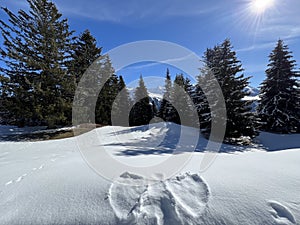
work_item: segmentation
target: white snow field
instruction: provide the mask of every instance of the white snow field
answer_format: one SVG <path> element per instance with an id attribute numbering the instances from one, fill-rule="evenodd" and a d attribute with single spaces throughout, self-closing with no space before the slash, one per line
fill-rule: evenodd
<path id="1" fill-rule="evenodd" d="M 96 224 L 163 224 L 167 225 L 186 224 L 255 224 L 259 225 L 278 224 L 300 224 L 300 135 L 281 135 L 262 133 L 257 139 L 257 145 L 250 147 L 242 147 L 223 145 L 212 165 L 205 171 L 200 172 L 200 163 L 206 153 L 203 152 L 207 141 L 201 137 L 194 153 L 184 152 L 185 146 L 180 146 L 181 152 L 177 154 L 180 158 L 189 153 L 192 157 L 185 167 L 179 171 L 174 176 L 153 184 L 148 184 L 142 175 L 135 174 L 130 171 L 123 171 L 114 182 L 108 181 L 91 169 L 83 158 L 78 148 L 77 137 L 52 141 L 26 142 L 0 142 L 0 225 L 11 225 L 28 224 L 37 225 L 50 224 L 83 225 Z M 166 135 L 167 131 L 180 129 L 179 125 L 158 123 L 151 125 L 150 129 L 143 127 L 132 128 L 114 127 L 105 127 L 96 129 L 83 135 L 91 136 L 97 134 L 101 143 L 111 155 L 121 162 L 131 165 L 153 164 L 161 162 L 172 155 L 172 149 L 176 144 L 176 138 Z M 196 129 L 183 127 L 185 133 L 198 133 Z M 159 145 L 160 139 L 164 139 L 164 145 Z M 95 141 L 94 150 L 99 146 Z M 121 143 L 114 142 L 116 137 Z"/>

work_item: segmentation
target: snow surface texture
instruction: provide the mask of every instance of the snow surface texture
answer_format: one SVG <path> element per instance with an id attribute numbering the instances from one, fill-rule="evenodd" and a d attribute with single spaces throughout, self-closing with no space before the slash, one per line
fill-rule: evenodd
<path id="1" fill-rule="evenodd" d="M 0 142 L 0 225 L 39 224 L 63 224 L 68 225 L 93 224 L 175 224 L 255 224 L 259 225 L 300 224 L 300 150 L 299 135 L 281 135 L 262 133 L 257 139 L 258 145 L 253 147 L 236 147 L 228 145 L 223 145 L 221 150 L 228 153 L 219 153 L 213 164 L 206 171 L 199 173 L 200 163 L 205 153 L 201 152 L 205 149 L 205 139 L 201 137 L 197 147 L 198 152 L 192 153 L 184 151 L 188 144 L 180 146 L 181 150 L 179 155 L 191 154 L 191 160 L 175 176 L 150 185 L 143 176 L 125 170 L 113 183 L 103 178 L 93 171 L 82 158 L 75 138 L 60 140 L 33 142 Z M 167 127 L 163 124 L 155 124 L 149 129 L 142 127 L 134 128 L 108 127 L 99 128 L 90 132 L 96 132 L 111 155 L 121 162 L 138 165 L 146 162 L 154 164 L 169 158 L 176 143 L 174 135 L 166 135 L 171 129 L 173 134 L 178 133 L 179 126 L 170 123 Z M 113 143 L 112 135 L 119 137 L 120 143 Z M 159 139 L 164 141 L 157 150 L 150 145 L 157 146 Z M 197 130 L 184 127 L 184 131 L 193 133 Z M 154 174 L 153 176 L 163 177 L 165 174 Z M 137 150 L 137 154 L 132 153 Z"/>

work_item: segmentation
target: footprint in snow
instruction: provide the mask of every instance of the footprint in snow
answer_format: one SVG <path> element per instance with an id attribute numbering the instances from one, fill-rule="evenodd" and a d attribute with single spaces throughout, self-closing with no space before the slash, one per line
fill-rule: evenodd
<path id="1" fill-rule="evenodd" d="M 296 224 L 296 221 L 294 216 L 290 210 L 289 209 L 289 208 L 278 202 L 274 201 L 270 200 L 272 201 L 268 201 L 268 205 L 273 209 L 270 211 L 275 220 L 277 224 L 284 225 L 292 224 Z"/>
<path id="2" fill-rule="evenodd" d="M 153 184 L 146 184 L 145 178 L 132 174 L 126 172 L 119 177 L 117 181 L 110 186 L 108 198 L 111 206 L 114 211 L 116 216 L 119 220 L 119 224 L 175 224 L 196 224 L 200 217 L 204 212 L 209 199 L 209 190 L 207 185 L 199 175 L 195 174 L 186 174 Z"/>
<path id="3" fill-rule="evenodd" d="M 28 176 L 27 175 L 26 173 L 22 175 L 15 180 L 11 180 L 6 183 L 5 182 L 5 186 L 6 186 L 10 185 L 14 183 L 19 183 L 22 179 L 23 181 L 24 177 Z"/>
<path id="4" fill-rule="evenodd" d="M 26 173 L 22 175 L 15 180 L 11 180 L 5 183 L 5 186 L 7 186 L 14 183 L 18 183 L 25 178 L 28 174 Z M 32 173 L 35 171 L 40 170 L 44 168 L 44 164 L 43 164 L 38 168 L 34 167 L 33 169 L 32 167 Z"/>
<path id="5" fill-rule="evenodd" d="M 38 169 L 40 170 L 44 168 L 44 164 L 42 164 Z"/>
<path id="6" fill-rule="evenodd" d="M 13 183 L 13 180 L 9 181 L 4 185 L 7 186 Z"/>
<path id="7" fill-rule="evenodd" d="M 16 183 L 17 183 L 24 179 L 25 176 L 26 178 L 27 174 L 23 174 L 23 175 L 19 177 L 16 179 Z"/>

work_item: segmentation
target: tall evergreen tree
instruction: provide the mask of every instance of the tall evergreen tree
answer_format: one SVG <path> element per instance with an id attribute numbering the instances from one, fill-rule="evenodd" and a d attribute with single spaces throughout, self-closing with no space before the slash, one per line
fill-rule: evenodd
<path id="1" fill-rule="evenodd" d="M 251 138 L 257 136 L 257 121 L 255 116 L 251 111 L 250 102 L 243 100 L 243 99 L 248 93 L 244 90 L 248 83 L 249 78 L 245 78 L 241 72 L 243 71 L 241 63 L 237 58 L 235 51 L 233 51 L 230 41 L 227 39 L 220 45 L 216 46 L 212 49 L 208 49 L 205 53 L 204 58 L 206 69 L 203 70 L 204 74 L 202 74 L 203 78 L 198 79 L 205 79 L 206 84 L 204 88 L 206 93 L 208 92 L 211 78 L 209 73 L 213 73 L 214 79 L 216 78 L 221 88 L 225 102 L 227 114 L 225 139 L 228 141 L 233 141 L 233 138 L 241 138 L 241 136 L 247 136 Z M 200 117 L 201 123 L 207 125 L 205 132 L 210 132 L 211 124 L 211 113 L 218 115 L 217 109 L 208 113 L 208 106 L 207 98 L 202 98 L 201 103 L 204 108 L 200 109 Z M 217 105 L 218 96 L 215 96 L 216 102 L 211 103 Z M 214 94 L 212 89 L 209 94 Z"/>
<path id="2" fill-rule="evenodd" d="M 172 108 L 172 106 L 170 102 L 171 100 L 171 95 L 172 83 L 170 74 L 169 69 L 167 69 L 165 83 L 165 88 L 162 101 L 161 102 L 160 108 L 158 113 L 158 117 L 159 117 L 165 121 L 168 121 L 169 117 L 169 114 Z"/>
<path id="3" fill-rule="evenodd" d="M 185 97 L 186 99 L 186 109 L 187 107 L 186 116 L 187 114 L 186 119 L 187 117 L 186 125 L 199 128 L 199 120 L 197 114 L 197 109 L 193 101 L 193 97 L 195 96 L 195 86 L 191 84 L 191 80 L 187 77 L 186 76 L 184 83 L 184 89 L 186 93 Z"/>
<path id="4" fill-rule="evenodd" d="M 92 35 L 89 30 L 85 30 L 76 40 L 73 44 L 73 50 L 71 55 L 71 59 L 68 63 L 68 73 L 71 78 L 72 76 L 73 82 L 69 84 L 71 89 L 70 93 L 73 93 L 69 96 L 73 99 L 75 93 L 75 89 L 77 88 L 77 92 L 80 91 L 80 96 L 82 104 L 90 108 L 90 112 L 92 111 L 91 107 L 91 103 L 96 101 L 97 97 L 95 96 L 97 91 L 92 89 L 92 87 L 97 87 L 104 83 L 103 70 L 105 69 L 104 65 L 108 59 L 104 56 L 101 56 L 101 52 L 102 48 L 97 46 L 96 39 Z M 83 122 L 92 122 L 94 119 L 87 115 L 85 115 L 90 117 Z M 86 79 L 81 80 L 81 78 L 86 71 Z M 78 85 L 80 81 L 81 81 L 81 85 L 79 87 Z M 72 117 L 72 115 L 70 114 L 67 116 Z M 87 113 L 82 112 L 83 115 Z"/>
<path id="5" fill-rule="evenodd" d="M 118 95 L 114 102 L 114 104 L 112 114 L 114 120 L 112 125 L 123 126 L 128 126 L 129 124 L 129 116 L 131 105 L 131 101 L 127 87 L 122 76 L 119 76 L 118 89 Z"/>
<path id="6" fill-rule="evenodd" d="M 193 116 L 193 103 L 190 98 L 190 94 L 192 90 L 192 86 L 189 79 L 185 79 L 183 75 L 179 74 L 180 75 L 176 75 L 171 93 L 171 98 L 173 103 L 173 107 L 171 109 L 169 113 L 169 117 L 168 121 L 169 121 L 187 126 L 193 126 L 195 123 Z"/>
<path id="7" fill-rule="evenodd" d="M 118 92 L 118 77 L 114 74 L 114 70 L 108 55 L 101 55 L 88 67 L 84 75 L 80 80 L 76 89 L 75 106 L 76 111 L 75 116 L 73 123 L 77 124 L 86 123 L 95 123 L 105 125 L 111 125 L 111 110 L 113 102 Z"/>
<path id="8" fill-rule="evenodd" d="M 200 130 L 204 133 L 208 134 L 210 133 L 211 125 L 211 117 L 209 104 L 203 89 L 203 87 L 205 91 L 209 91 L 209 88 L 205 89 L 203 86 L 204 84 L 207 88 L 208 87 L 214 88 L 208 82 L 208 76 L 202 67 L 202 75 L 197 77 L 197 83 L 195 86 L 194 91 L 192 95 L 193 102 L 195 106 L 198 113 L 198 118 L 200 125 Z M 208 94 L 213 95 L 213 91 Z"/>
<path id="9" fill-rule="evenodd" d="M 85 30 L 78 38 L 74 44 L 73 43 L 74 49 L 71 56 L 72 58 L 68 66 L 69 72 L 71 74 L 75 77 L 76 85 L 78 84 L 82 76 L 89 66 L 101 56 L 102 47 L 97 47 L 97 43 L 95 38 L 92 35 L 89 30 Z"/>
<path id="10" fill-rule="evenodd" d="M 2 35 L 4 39 L 4 46 L 1 50 L 2 60 L 7 66 L 1 68 L 2 72 L 9 77 L 9 81 L 5 83 L 6 88 L 10 93 L 6 99 L 10 108 L 8 109 L 11 115 L 18 125 L 35 125 L 44 123 L 51 127 L 57 125 L 69 124 L 66 115 L 66 110 L 70 109 L 70 103 L 65 97 L 67 90 L 66 86 L 71 82 L 66 72 L 66 64 L 69 59 L 72 39 L 72 33 L 69 29 L 67 20 L 61 18 L 62 16 L 58 11 L 54 3 L 47 0 L 27 0 L 30 7 L 29 13 L 20 9 L 16 15 L 7 8 L 2 8 L 8 17 L 8 22 L 0 20 Z"/>
<path id="11" fill-rule="evenodd" d="M 158 111 L 156 104 L 155 104 L 154 100 L 151 100 L 152 114 L 152 118 L 157 117 Z"/>
<path id="12" fill-rule="evenodd" d="M 135 103 L 131 110 L 130 115 L 130 125 L 133 126 L 137 126 L 149 124 L 150 121 L 153 117 L 152 107 L 150 103 L 149 96 L 148 92 L 143 80 L 142 76 L 140 76 L 139 85 L 136 89 L 135 92 L 134 103 Z"/>
<path id="13" fill-rule="evenodd" d="M 261 86 L 260 93 L 261 99 L 258 108 L 258 113 L 262 123 L 262 129 L 266 131 L 284 133 L 300 132 L 300 109 L 299 105 L 300 99 L 300 87 L 296 77 L 298 75 L 295 70 L 295 62 L 292 58 L 291 52 L 289 51 L 288 46 L 284 44 L 282 40 L 278 40 L 276 47 L 269 56 L 269 61 L 268 68 L 266 71 L 267 78 L 263 82 Z"/>
<path id="14" fill-rule="evenodd" d="M 101 90 L 98 97 L 95 111 L 96 121 L 97 124 L 106 125 L 111 125 L 112 123 L 111 119 L 112 117 L 112 110 L 113 104 L 118 94 L 118 78 L 115 74 L 113 67 L 108 55 L 105 55 L 99 72 L 100 72 L 100 81 L 98 82 L 103 82 L 103 78 L 108 78 Z"/>
<path id="15" fill-rule="evenodd" d="M 11 108 L 6 104 L 9 104 L 9 102 L 7 102 L 9 93 L 7 89 L 9 87 L 5 84 L 10 81 L 9 80 L 8 77 L 4 76 L 5 75 L 0 75 L 0 124 L 9 124 L 10 120 L 10 116 L 9 113 L 8 108 Z"/>

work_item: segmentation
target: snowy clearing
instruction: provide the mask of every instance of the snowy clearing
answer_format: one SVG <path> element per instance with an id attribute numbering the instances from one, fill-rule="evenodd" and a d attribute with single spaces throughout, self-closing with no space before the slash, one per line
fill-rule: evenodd
<path id="1" fill-rule="evenodd" d="M 60 140 L 33 142 L 0 142 L 0 224 L 137 224 L 264 224 L 299 224 L 300 220 L 300 135 L 281 135 L 262 133 L 257 139 L 257 147 L 239 147 L 227 145 L 223 145 L 214 162 L 206 171 L 199 173 L 200 163 L 206 153 L 202 152 L 206 145 L 205 139 L 201 137 L 195 153 L 185 152 L 185 148 L 190 146 L 180 146 L 181 151 L 178 157 L 182 157 L 187 154 L 191 155 L 190 161 L 174 176 L 153 184 L 148 184 L 144 177 L 129 171 L 123 171 L 115 181 L 111 182 L 103 178 L 90 168 L 82 157 L 76 141 L 76 137 Z M 154 124 L 150 129 L 140 128 L 105 127 L 96 129 L 84 135 L 98 134 L 102 144 L 106 146 L 111 155 L 121 162 L 140 167 L 144 163 L 155 164 L 168 158 L 172 152 L 172 148 L 176 145 L 174 136 L 168 136 L 167 132 L 171 129 L 175 131 L 180 128 L 176 125 L 166 127 L 162 124 Z M 165 143 L 158 148 L 151 147 L 159 144 L 162 139 Z M 192 128 L 184 128 L 186 132 L 197 132 Z M 120 139 L 120 143 L 114 143 L 112 137 Z"/>

